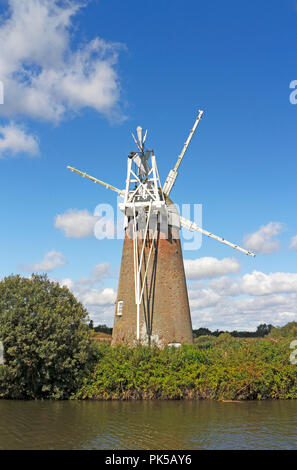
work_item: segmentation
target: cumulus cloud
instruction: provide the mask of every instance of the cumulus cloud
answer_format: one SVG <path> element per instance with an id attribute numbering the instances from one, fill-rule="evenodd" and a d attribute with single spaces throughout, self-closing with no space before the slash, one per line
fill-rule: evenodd
<path id="1" fill-rule="evenodd" d="M 289 273 L 279 272 L 267 274 L 262 272 L 254 271 L 250 274 L 245 274 L 242 279 L 241 283 L 243 292 L 251 295 L 258 296 L 270 294 L 281 293 L 297 292 L 297 273 Z"/>
<path id="2" fill-rule="evenodd" d="M 82 278 L 74 282 L 71 278 L 66 278 L 58 281 L 61 286 L 66 286 L 87 309 L 90 317 L 94 322 L 95 325 L 102 324 L 112 325 L 115 307 L 116 294 L 116 290 L 110 287 L 101 287 L 100 285 L 106 277 L 110 277 L 112 275 L 109 263 L 102 263 L 95 265 L 89 277 Z"/>
<path id="3" fill-rule="evenodd" d="M 291 240 L 290 244 L 289 249 L 293 249 L 296 253 L 297 251 L 297 235 L 295 235 L 295 236 L 291 238 Z"/>
<path id="4" fill-rule="evenodd" d="M 86 305 L 90 305 L 95 306 L 93 305 L 101 306 L 105 305 L 114 304 L 116 297 L 116 291 L 112 288 L 105 288 L 102 290 L 92 289 L 79 295 L 82 302 Z"/>
<path id="5" fill-rule="evenodd" d="M 26 131 L 21 127 L 11 122 L 8 124 L 0 127 L 0 157 L 10 156 L 14 156 L 20 153 L 25 153 L 32 156 L 37 156 L 39 153 L 39 146 L 38 141 L 36 137 L 26 133 Z"/>
<path id="6" fill-rule="evenodd" d="M 237 296 L 241 294 L 242 294 L 241 283 L 235 280 L 232 280 L 225 276 L 221 277 L 222 278 L 212 280 L 209 284 L 212 289 L 217 293 L 221 295 L 228 296 Z"/>
<path id="7" fill-rule="evenodd" d="M 231 297 L 221 295 L 219 298 L 215 297 L 208 287 L 209 304 L 201 291 L 201 302 L 196 304 L 196 300 L 189 297 L 193 327 L 198 328 L 202 326 L 212 329 L 233 330 L 233 329 L 244 330 L 254 330 L 261 323 L 273 324 L 275 326 L 279 326 L 293 320 L 297 321 L 297 297 L 296 293 L 288 294 L 274 294 L 255 297 L 251 296 Z M 196 295 L 200 294 L 197 291 Z"/>
<path id="8" fill-rule="evenodd" d="M 216 294 L 213 290 L 208 288 L 204 288 L 197 291 L 193 290 L 189 290 L 188 294 L 191 307 L 192 308 L 201 308 L 201 309 L 214 305 L 216 305 L 220 299 L 220 296 Z"/>
<path id="9" fill-rule="evenodd" d="M 99 324 L 103 324 L 112 325 L 115 311 L 116 290 L 110 287 L 106 287 L 102 289 L 97 289 L 90 287 L 83 286 L 78 283 L 73 283 L 70 289 L 81 303 L 87 308 L 89 314 L 89 318 L 93 320 L 95 325 Z"/>
<path id="10" fill-rule="evenodd" d="M 1 50 L 0 62 L 1 78 L 4 84 L 4 104 L 0 106 L 0 112 L 3 116 L 22 115 L 57 123 L 69 114 L 76 113 L 85 108 L 91 108 L 108 117 L 120 118 L 118 107 L 120 88 L 116 67 L 119 50 L 124 46 L 106 41 L 98 37 L 73 47 L 71 32 L 74 18 L 86 3 L 76 0 L 8 0 L 9 9 L 5 18 L 0 25 L 0 43 L 6 45 Z"/>
<path id="11" fill-rule="evenodd" d="M 225 275 L 215 279 L 207 279 L 189 282 L 188 292 L 193 328 L 207 327 L 213 330 L 219 329 L 224 330 L 255 330 L 260 323 L 265 323 L 280 326 L 289 321 L 297 320 L 297 273 L 264 273 L 256 271 L 240 276 L 232 276 L 232 280 Z M 95 324 L 102 323 L 112 325 L 115 310 L 116 290 L 110 287 L 100 288 L 95 288 L 93 283 L 84 284 L 67 278 L 61 281 L 61 285 L 66 285 L 86 307 L 92 320 Z M 92 270 L 89 280 L 94 276 L 98 275 L 101 279 L 109 276 L 109 268 L 108 263 L 101 263 Z"/>
<path id="12" fill-rule="evenodd" d="M 247 314 L 251 314 L 255 312 L 261 312 L 261 316 L 265 311 L 275 308 L 281 307 L 286 304 L 287 296 L 277 295 L 274 294 L 272 295 L 259 298 L 250 297 L 244 298 L 239 299 L 234 302 L 234 307 L 238 310 Z"/>
<path id="13" fill-rule="evenodd" d="M 241 267 L 237 260 L 232 258 L 225 258 L 221 260 L 211 257 L 204 257 L 193 260 L 184 260 L 185 272 L 188 280 L 194 279 L 211 278 L 229 273 L 236 273 L 240 271 Z"/>
<path id="14" fill-rule="evenodd" d="M 266 225 L 261 226 L 259 230 L 255 232 L 244 237 L 243 242 L 244 247 L 257 253 L 268 254 L 274 253 L 280 249 L 280 245 L 279 241 L 272 238 L 277 235 L 284 229 L 284 225 L 279 222 L 271 222 Z"/>
<path id="15" fill-rule="evenodd" d="M 101 263 L 96 265 L 93 269 L 91 273 L 90 277 L 84 277 L 79 279 L 76 283 L 76 284 L 80 286 L 91 287 L 95 285 L 96 284 L 102 284 L 104 278 L 111 277 L 112 277 L 111 268 L 110 263 L 104 262 L 106 263 Z"/>
<path id="16" fill-rule="evenodd" d="M 212 264 L 207 264 L 208 269 L 199 271 L 199 278 L 194 270 L 192 280 L 188 278 L 188 292 L 193 328 L 207 327 L 213 330 L 219 329 L 224 330 L 255 330 L 259 324 L 264 323 L 280 326 L 289 321 L 297 320 L 297 273 L 288 273 L 284 272 L 268 273 L 257 271 L 240 275 L 236 274 L 241 267 L 237 264 L 233 265 L 225 262 L 221 264 L 212 261 Z M 115 310 L 116 290 L 111 287 L 96 286 L 96 282 L 102 282 L 105 278 L 110 277 L 110 268 L 109 263 L 101 263 L 94 267 L 84 284 L 80 280 L 75 282 L 67 278 L 61 281 L 61 285 L 67 285 L 81 302 L 86 306 L 91 318 L 95 324 L 102 323 L 112 325 Z M 230 271 L 231 277 L 227 275 L 226 271 Z M 223 276 L 217 273 L 224 271 Z M 213 269 L 214 265 L 217 269 Z"/>
<path id="17" fill-rule="evenodd" d="M 63 214 L 58 214 L 55 218 L 55 227 L 63 231 L 66 237 L 76 238 L 80 238 L 89 237 L 94 235 L 94 228 L 96 223 L 100 218 L 92 215 L 88 210 L 82 210 L 70 209 Z"/>
<path id="18" fill-rule="evenodd" d="M 59 281 L 59 282 L 62 287 L 66 287 L 70 290 L 72 290 L 74 287 L 74 283 L 70 278 L 66 278 L 61 281 Z"/>
<path id="19" fill-rule="evenodd" d="M 101 280 L 105 277 L 107 277 L 111 275 L 110 263 L 105 262 L 105 263 L 96 264 L 92 271 L 92 278 L 97 281 Z"/>
<path id="20" fill-rule="evenodd" d="M 65 257 L 62 253 L 55 250 L 52 250 L 45 254 L 44 258 L 38 263 L 33 264 L 29 265 L 21 265 L 22 270 L 28 272 L 34 272 L 39 271 L 46 272 L 50 272 L 59 267 L 64 265 L 68 262 L 67 261 Z"/>
<path id="21" fill-rule="evenodd" d="M 202 326 L 212 329 L 241 329 L 253 330 L 261 323 L 268 323 L 278 326 L 292 320 L 297 320 L 297 273 L 276 272 L 267 274 L 259 271 L 255 271 L 230 279 L 226 275 L 216 279 L 189 283 L 189 300 L 194 328 Z"/>
<path id="22" fill-rule="evenodd" d="M 209 285 L 213 291 L 222 296 L 231 296 L 233 297 L 241 295 L 262 296 L 283 293 L 297 293 L 297 273 L 276 272 L 267 274 L 256 270 L 251 273 L 244 274 L 242 277 L 238 277 L 232 280 L 225 276 L 211 281 Z M 203 284 L 196 287 L 201 289 L 205 286 Z"/>
<path id="23" fill-rule="evenodd" d="M 99 324 L 105 324 L 109 326 L 113 326 L 113 322 L 115 310 L 115 305 L 113 304 L 108 304 L 110 305 L 96 306 L 88 306 L 89 317 L 93 320 L 95 326 Z"/>

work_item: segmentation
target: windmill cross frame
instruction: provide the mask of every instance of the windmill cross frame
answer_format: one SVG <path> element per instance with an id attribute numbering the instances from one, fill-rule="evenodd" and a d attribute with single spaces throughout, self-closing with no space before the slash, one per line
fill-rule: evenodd
<path id="1" fill-rule="evenodd" d="M 178 175 L 178 169 L 204 112 L 199 110 L 198 115 L 174 167 L 169 173 L 162 188 L 155 156 L 153 150 L 145 150 L 144 145 L 147 133 L 142 138 L 142 128 L 138 125 L 137 132 L 138 141 L 132 133 L 138 152 L 131 152 L 127 161 L 127 172 L 125 189 L 121 190 L 68 165 L 68 169 L 81 175 L 117 193 L 123 198 L 123 202 L 119 203 L 119 207 L 125 216 L 124 226 L 126 234 L 132 231 L 133 247 L 134 284 L 136 311 L 137 315 L 136 340 L 140 341 L 140 307 L 144 297 L 144 291 L 149 273 L 154 277 L 154 271 L 152 267 L 153 259 L 152 254 L 155 246 L 155 253 L 160 230 L 162 218 L 166 218 L 168 226 L 173 225 L 173 214 L 171 206 L 172 202 L 169 197 Z M 193 222 L 178 215 L 178 223 L 174 224 L 178 227 L 182 226 L 191 231 L 198 231 L 251 257 L 255 257 L 254 253 L 213 234 L 203 229 Z M 145 245 L 150 242 L 147 259 L 145 255 Z M 147 334 L 150 335 L 149 328 L 147 325 Z M 143 241 L 139 247 L 139 240 Z"/>

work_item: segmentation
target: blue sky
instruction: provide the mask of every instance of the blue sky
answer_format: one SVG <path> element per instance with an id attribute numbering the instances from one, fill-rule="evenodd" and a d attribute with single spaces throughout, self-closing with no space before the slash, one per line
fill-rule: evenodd
<path id="1" fill-rule="evenodd" d="M 205 2 L 194 0 L 152 0 L 148 2 L 103 0 L 85 2 L 44 0 L 0 0 L 0 79 L 4 85 L 4 104 L 0 104 L 0 189 L 1 193 L 0 272 L 1 277 L 14 273 L 29 275 L 30 271 L 47 272 L 51 278 L 66 283 L 86 306 L 95 322 L 112 325 L 114 301 L 122 247 L 122 240 L 98 240 L 93 236 L 94 210 L 98 203 L 112 204 L 116 211 L 116 194 L 67 171 L 66 166 L 71 165 L 120 188 L 124 187 L 127 154 L 135 148 L 130 134 L 139 125 L 148 129 L 148 147 L 154 148 L 162 182 L 174 164 L 200 108 L 205 113 L 182 164 L 177 182 L 171 194 L 176 203 L 203 204 L 203 227 L 235 243 L 246 244 L 258 254 L 254 260 L 218 242 L 203 238 L 202 249 L 184 252 L 193 325 L 227 329 L 254 329 L 261 321 L 278 325 L 297 319 L 297 257 L 296 178 L 297 171 L 296 150 L 297 106 L 290 102 L 290 82 L 297 79 L 297 3 L 292 0 L 263 2 L 234 0 Z"/>

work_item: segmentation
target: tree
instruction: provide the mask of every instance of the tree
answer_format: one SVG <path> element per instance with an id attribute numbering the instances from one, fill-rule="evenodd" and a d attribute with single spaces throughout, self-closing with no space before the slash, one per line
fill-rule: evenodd
<path id="1" fill-rule="evenodd" d="M 276 338 L 289 338 L 296 339 L 297 337 L 297 322 L 293 321 L 288 323 L 281 327 L 273 327 L 270 332 L 269 337 Z"/>
<path id="2" fill-rule="evenodd" d="M 201 336 L 212 335 L 212 332 L 207 328 L 199 327 L 201 328 L 193 330 L 193 336 L 196 338 Z"/>
<path id="3" fill-rule="evenodd" d="M 90 339 L 90 330 L 86 322 L 87 311 L 68 289 L 48 280 L 46 275 L 34 275 L 30 278 L 23 278 L 19 275 L 6 277 L 0 284 L 0 339 L 3 343 L 4 349 L 4 365 L 0 366 L 0 397 L 5 398 L 28 399 L 42 398 L 63 399 L 67 398 L 76 391 L 91 368 L 96 356 L 95 348 Z"/>
<path id="4" fill-rule="evenodd" d="M 265 324 L 261 324 L 257 327 L 256 336 L 259 337 L 263 337 L 269 334 L 273 327 L 274 326 L 270 324 L 268 325 L 264 323 Z"/>
<path id="5" fill-rule="evenodd" d="M 107 326 L 106 324 L 102 324 L 104 325 L 99 325 L 94 328 L 95 333 L 96 332 L 100 332 L 108 334 L 110 334 L 111 336 L 112 332 L 112 328 Z"/>

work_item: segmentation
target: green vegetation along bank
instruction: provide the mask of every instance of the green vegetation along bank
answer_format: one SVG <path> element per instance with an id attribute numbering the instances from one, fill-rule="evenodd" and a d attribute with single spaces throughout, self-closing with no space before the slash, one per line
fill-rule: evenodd
<path id="1" fill-rule="evenodd" d="M 177 349 L 171 347 L 160 350 L 156 348 L 139 347 L 132 349 L 120 346 L 114 349 L 105 344 L 98 345 L 98 359 L 95 368 L 74 397 L 78 399 L 96 399 L 101 400 L 118 399 L 122 400 L 135 399 L 201 399 L 234 400 L 291 399 L 297 399 L 297 365 L 291 364 L 290 359 L 292 338 L 271 336 L 261 339 L 241 339 L 233 338 L 227 333 L 223 333 L 217 338 L 210 336 L 203 336 L 192 346 L 183 346 Z"/>
<path id="2" fill-rule="evenodd" d="M 274 328 L 270 325 L 260 325 L 256 334 L 266 337 L 253 338 L 249 337 L 239 338 L 227 333 L 202 335 L 200 330 L 193 346 L 169 347 L 162 350 L 140 346 L 132 349 L 123 346 L 112 349 L 108 344 L 110 337 L 107 331 L 94 331 L 86 310 L 69 290 L 43 276 L 33 275 L 29 279 L 11 275 L 0 282 L 0 398 L 7 399 L 137 399 L 201 399 L 232 400 L 290 399 L 297 398 L 297 344 L 297 322 L 291 322 L 281 328 Z"/>

